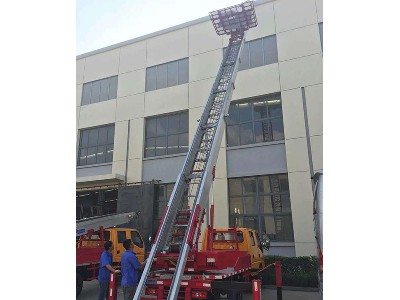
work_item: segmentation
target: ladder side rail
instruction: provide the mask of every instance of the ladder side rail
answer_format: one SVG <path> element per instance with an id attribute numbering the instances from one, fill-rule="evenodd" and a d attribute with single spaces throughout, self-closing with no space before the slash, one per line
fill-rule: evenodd
<path id="1" fill-rule="evenodd" d="M 218 153 L 225 127 L 224 113 L 228 109 L 233 90 L 233 83 L 237 73 L 239 63 L 238 63 L 245 39 L 245 31 L 240 41 L 240 46 L 236 56 L 233 69 L 227 91 L 224 96 L 221 113 L 218 122 L 212 141 L 211 149 L 209 155 L 209 159 L 206 163 L 206 165 L 196 199 L 196 203 L 192 204 L 194 209 L 198 204 L 202 210 L 205 201 L 208 197 L 210 188 L 212 181 L 212 169 L 218 157 Z M 172 282 L 168 297 L 169 300 L 177 300 L 179 289 L 188 254 L 192 246 L 188 244 L 189 229 L 187 230 L 185 236 L 182 249 L 179 256 L 175 272 L 173 276 Z M 228 47 L 227 55 L 224 59 L 221 65 L 225 64 L 226 60 L 229 56 L 229 52 L 233 47 Z M 193 210 L 189 222 L 191 226 L 194 224 L 194 217 Z M 230 40 L 229 46 L 231 46 L 236 41 Z M 198 227 L 196 229 L 195 236 L 197 232 L 202 227 Z"/>
<path id="2" fill-rule="evenodd" d="M 167 205 L 167 210 L 163 222 L 159 225 L 161 226 L 157 237 L 152 247 L 135 294 L 134 299 L 139 299 L 145 288 L 145 284 L 149 274 L 151 266 L 156 254 L 159 249 L 165 248 L 173 227 L 173 222 L 172 218 L 176 216 L 177 212 L 182 201 L 184 189 L 186 186 L 186 179 L 194 165 L 196 155 L 202 141 L 203 133 L 202 124 L 205 124 L 208 118 L 215 96 L 213 92 L 218 87 L 220 79 L 223 74 L 225 61 L 232 46 L 229 44 L 223 60 L 220 66 L 217 76 L 217 80 L 214 82 L 213 87 L 199 122 L 196 133 L 194 137 L 190 148 L 185 160 L 182 170 L 179 174 L 175 185 Z"/>

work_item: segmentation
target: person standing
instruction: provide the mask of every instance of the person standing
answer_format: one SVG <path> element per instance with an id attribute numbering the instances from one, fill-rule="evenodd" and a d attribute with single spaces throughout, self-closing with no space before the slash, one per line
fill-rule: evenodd
<path id="1" fill-rule="evenodd" d="M 108 241 L 104 243 L 104 249 L 105 249 L 102 253 L 100 259 L 100 266 L 99 270 L 98 279 L 100 287 L 98 298 L 98 300 L 102 300 L 106 299 L 107 294 L 109 286 L 110 276 L 111 272 L 115 273 L 119 273 L 120 271 L 115 269 L 112 267 L 113 257 L 112 255 L 113 245 L 111 241 Z"/>
<path id="2" fill-rule="evenodd" d="M 145 262 L 141 264 L 136 256 L 136 253 L 132 251 L 133 244 L 129 238 L 123 242 L 123 245 L 126 250 L 123 254 L 121 258 L 121 272 L 122 276 L 121 283 L 123 291 L 124 300 L 132 300 L 135 294 L 138 283 L 138 272 L 141 267 L 144 266 Z"/>

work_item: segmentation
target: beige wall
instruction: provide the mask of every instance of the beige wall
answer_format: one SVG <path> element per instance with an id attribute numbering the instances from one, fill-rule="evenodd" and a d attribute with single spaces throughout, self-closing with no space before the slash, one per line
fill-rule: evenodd
<path id="1" fill-rule="evenodd" d="M 216 35 L 210 20 L 117 48 L 76 60 L 76 83 L 77 129 L 83 129 L 106 124 L 115 123 L 114 159 L 111 172 L 125 175 L 129 121 L 130 129 L 127 177 L 130 182 L 142 181 L 144 130 L 145 117 L 189 109 L 189 141 L 191 142 L 197 127 L 197 121 L 201 114 L 222 59 L 222 47 L 228 45 L 228 37 Z M 241 99 L 281 91 L 284 122 L 286 155 L 291 197 L 295 241 L 296 255 L 306 255 L 315 254 L 315 250 L 312 217 L 312 194 L 301 88 L 305 88 L 314 170 L 323 170 L 322 147 L 323 143 L 322 108 L 322 53 L 319 36 L 318 22 L 322 22 L 322 0 L 277 0 L 277 1 L 256 6 L 256 11 L 259 26 L 247 32 L 247 41 L 274 34 L 277 35 L 278 63 L 238 72 L 232 99 Z M 147 67 L 183 58 L 189 57 L 189 83 L 149 92 L 145 92 L 145 72 Z M 227 188 L 227 171 L 225 139 L 221 147 L 217 164 L 217 174 L 213 191 L 216 204 L 216 226 L 228 226 L 229 210 Z M 80 102 L 83 83 L 119 74 L 117 99 L 81 106 Z"/>

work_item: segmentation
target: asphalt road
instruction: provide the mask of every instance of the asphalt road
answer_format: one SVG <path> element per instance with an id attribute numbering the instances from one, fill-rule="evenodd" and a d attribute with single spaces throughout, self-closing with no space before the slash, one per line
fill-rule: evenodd
<path id="1" fill-rule="evenodd" d="M 321 296 L 318 292 L 300 291 L 285 290 L 285 287 L 283 287 L 282 296 L 282 300 L 322 300 Z M 83 288 L 81 293 L 77 300 L 97 300 L 98 292 L 99 285 L 97 279 L 89 282 L 84 282 Z M 276 294 L 276 290 L 272 289 L 262 288 L 262 299 L 269 300 L 276 300 L 277 298 Z M 123 300 L 123 295 L 121 286 L 118 290 L 117 300 Z M 243 300 L 252 300 L 252 296 L 250 292 L 249 294 L 243 294 Z"/>

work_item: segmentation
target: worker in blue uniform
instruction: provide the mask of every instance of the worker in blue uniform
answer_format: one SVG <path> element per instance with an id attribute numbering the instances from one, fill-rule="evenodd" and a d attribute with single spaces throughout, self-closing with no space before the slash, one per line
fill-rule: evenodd
<path id="1" fill-rule="evenodd" d="M 98 279 L 100 287 L 98 298 L 98 300 L 102 300 L 106 299 L 107 294 L 109 286 L 111 272 L 117 273 L 121 271 L 115 269 L 112 267 L 113 257 L 112 255 L 113 245 L 111 241 L 108 241 L 104 243 L 104 249 L 105 249 L 102 253 L 100 259 L 100 266 L 99 270 Z"/>
<path id="2" fill-rule="evenodd" d="M 126 250 L 123 254 L 121 258 L 121 272 L 122 276 L 121 283 L 123 290 L 124 300 L 132 300 L 136 291 L 138 283 L 138 277 L 139 279 L 138 273 L 139 269 L 145 265 L 145 261 L 142 263 L 140 263 L 137 257 L 135 252 L 132 251 L 133 247 L 133 244 L 129 238 L 123 242 L 123 245 Z"/>

